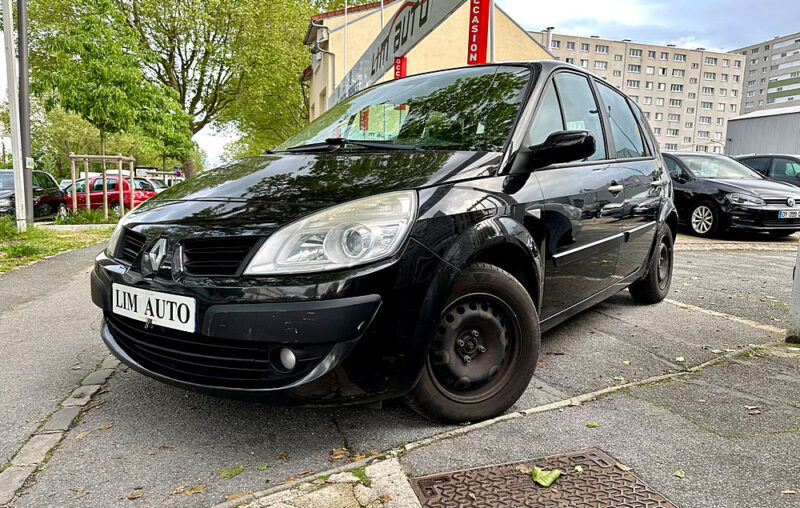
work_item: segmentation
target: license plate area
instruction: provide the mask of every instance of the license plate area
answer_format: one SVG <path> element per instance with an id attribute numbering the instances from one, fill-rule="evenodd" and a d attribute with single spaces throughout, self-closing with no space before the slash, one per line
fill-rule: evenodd
<path id="1" fill-rule="evenodd" d="M 779 213 L 778 217 L 782 219 L 791 219 L 800 218 L 800 210 L 780 210 Z"/>
<path id="2" fill-rule="evenodd" d="M 112 313 L 140 321 L 173 329 L 193 333 L 196 329 L 196 302 L 194 298 L 132 287 L 119 284 L 112 284 Z"/>

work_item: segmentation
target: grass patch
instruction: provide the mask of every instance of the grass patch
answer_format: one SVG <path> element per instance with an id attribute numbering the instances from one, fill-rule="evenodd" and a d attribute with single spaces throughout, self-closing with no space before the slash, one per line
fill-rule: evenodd
<path id="1" fill-rule="evenodd" d="M 104 219 L 102 209 L 87 210 L 85 209 L 78 209 L 76 213 L 71 213 L 63 217 L 58 217 L 54 220 L 56 224 L 74 225 L 75 224 L 115 224 L 119 221 L 119 216 L 110 211 L 108 219 Z"/>
<path id="2" fill-rule="evenodd" d="M 353 469 L 349 471 L 358 478 L 360 482 L 367 487 L 371 487 L 371 479 L 366 475 L 365 470 L 365 466 L 364 466 Z"/>
<path id="3" fill-rule="evenodd" d="M 24 233 L 17 233 L 15 221 L 9 217 L 1 217 L 0 222 L 0 274 L 42 258 L 66 251 L 92 245 L 107 239 L 111 233 L 111 229 L 105 229 L 85 231 L 54 231 L 41 228 L 31 227 Z"/>

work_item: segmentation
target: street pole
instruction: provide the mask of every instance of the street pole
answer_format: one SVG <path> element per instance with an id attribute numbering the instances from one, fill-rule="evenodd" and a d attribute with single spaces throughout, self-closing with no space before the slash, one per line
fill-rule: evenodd
<path id="1" fill-rule="evenodd" d="M 490 63 L 495 63 L 495 4 L 494 0 L 490 0 L 489 5 L 489 18 L 490 40 Z"/>
<path id="2" fill-rule="evenodd" d="M 789 321 L 787 331 L 786 342 L 791 343 L 800 343 L 800 272 L 797 268 L 800 263 L 800 242 L 798 242 L 798 251 L 795 266 L 793 273 L 793 281 L 791 298 L 789 310 Z"/>
<path id="3" fill-rule="evenodd" d="M 28 29 L 27 0 L 17 0 L 19 70 L 19 111 L 21 154 L 23 163 L 26 215 L 27 221 L 32 224 L 34 219 L 33 209 L 32 178 L 33 161 L 32 157 L 30 123 L 30 99 L 28 63 Z"/>
<path id="4" fill-rule="evenodd" d="M 5 50 L 9 112 L 14 175 L 16 218 L 18 232 L 25 232 L 27 228 L 25 191 L 24 186 L 23 163 L 21 155 L 19 113 L 19 106 L 17 90 L 17 79 L 15 67 L 15 47 L 13 33 L 14 28 L 13 21 L 13 12 L 10 0 L 2 0 L 3 20 L 10 20 L 3 23 Z"/>

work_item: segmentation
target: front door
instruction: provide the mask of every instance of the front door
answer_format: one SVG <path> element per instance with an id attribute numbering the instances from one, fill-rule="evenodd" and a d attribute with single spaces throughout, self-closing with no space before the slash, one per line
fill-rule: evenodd
<path id="1" fill-rule="evenodd" d="M 542 319 L 546 319 L 588 298 L 612 284 L 622 235 L 619 219 L 624 196 L 621 175 L 608 160 L 605 137 L 597 102 L 587 77 L 581 74 L 565 71 L 556 74 L 546 87 L 530 129 L 529 144 L 534 145 L 542 143 L 550 133 L 561 130 L 587 130 L 593 133 L 597 144 L 596 152 L 585 161 L 549 166 L 536 171 L 534 175 L 538 181 L 545 199 L 544 220 L 546 231 L 545 260 L 545 284 L 541 314 Z"/>

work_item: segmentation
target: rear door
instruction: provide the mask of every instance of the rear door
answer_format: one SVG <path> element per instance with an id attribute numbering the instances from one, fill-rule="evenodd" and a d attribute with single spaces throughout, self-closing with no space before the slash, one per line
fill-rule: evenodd
<path id="1" fill-rule="evenodd" d="M 796 186 L 800 186 L 800 181 L 797 175 L 800 174 L 800 163 L 792 159 L 780 157 L 773 158 L 770 166 L 768 176 L 776 180 Z"/>
<path id="2" fill-rule="evenodd" d="M 621 244 L 615 274 L 616 278 L 623 279 L 640 268 L 649 254 L 656 228 L 656 222 L 662 199 L 662 188 L 653 186 L 655 182 L 660 182 L 663 169 L 653 154 L 654 147 L 649 147 L 643 128 L 634 112 L 639 112 L 624 95 L 602 82 L 595 81 L 610 135 L 609 144 L 614 149 L 610 156 L 615 160 L 612 164 L 620 176 L 624 191 L 624 200 L 619 214 L 624 240 Z"/>
<path id="3" fill-rule="evenodd" d="M 617 215 L 623 203 L 623 189 L 620 176 L 608 161 L 605 130 L 599 112 L 599 107 L 588 77 L 571 71 L 558 71 L 546 86 L 530 129 L 529 144 L 534 145 L 542 143 L 550 133 L 560 130 L 590 130 L 597 141 L 597 151 L 586 160 L 548 166 L 534 171 L 545 198 L 544 219 L 546 229 L 545 284 L 541 316 L 546 319 L 588 298 L 612 284 L 622 233 Z"/>

